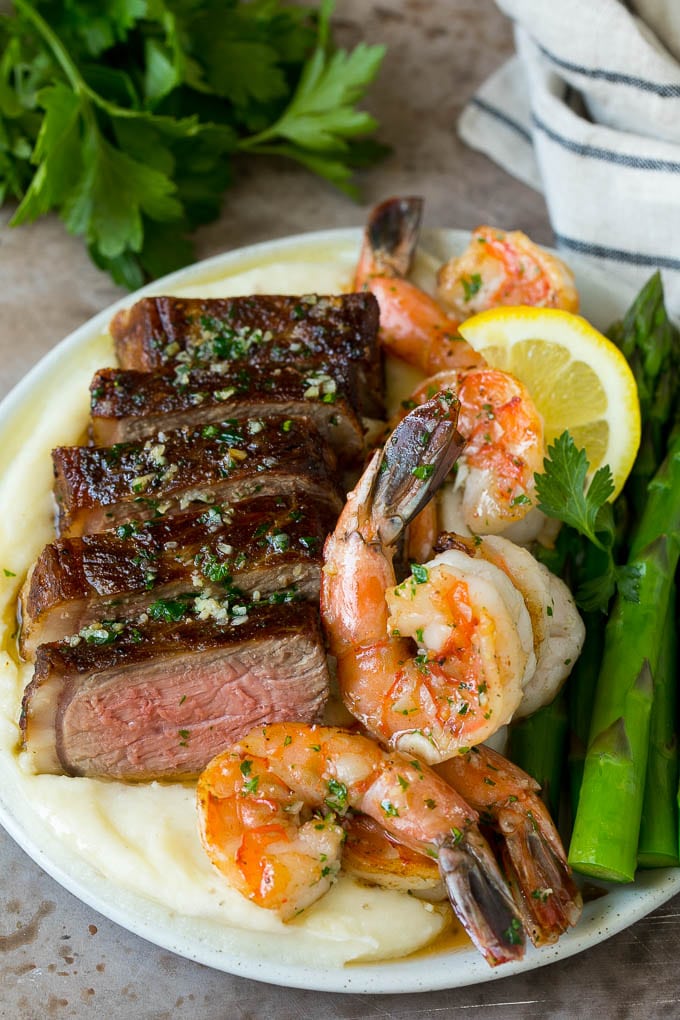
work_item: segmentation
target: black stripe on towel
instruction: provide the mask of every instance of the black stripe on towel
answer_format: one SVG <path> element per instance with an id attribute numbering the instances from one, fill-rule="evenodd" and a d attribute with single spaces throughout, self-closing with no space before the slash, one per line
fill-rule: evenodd
<path id="1" fill-rule="evenodd" d="M 536 128 L 565 149 L 579 155 L 633 168 L 646 170 L 676 173 L 680 172 L 680 162 L 635 156 L 577 142 L 557 133 L 534 114 L 532 114 L 532 121 Z"/>
<path id="2" fill-rule="evenodd" d="M 614 84 L 622 84 L 655 94 L 661 98 L 680 98 L 680 84 L 665 84 L 654 82 L 634 76 L 612 71 L 608 71 L 600 68 L 590 68 L 561 59 L 544 47 L 540 46 L 541 52 L 554 64 L 566 70 L 594 79 L 604 80 Z"/>
<path id="3" fill-rule="evenodd" d="M 680 270 L 680 259 L 657 255 L 650 255 L 611 248 L 589 242 L 585 242 L 556 233 L 555 238 L 559 246 L 569 249 L 580 254 L 613 260 L 634 265 L 675 270 Z"/>
<path id="4" fill-rule="evenodd" d="M 521 124 L 514 120 L 502 111 L 483 100 L 475 96 L 470 99 L 470 104 L 475 106 L 487 114 L 513 130 L 523 138 L 527 143 L 532 144 L 532 139 L 530 134 Z"/>

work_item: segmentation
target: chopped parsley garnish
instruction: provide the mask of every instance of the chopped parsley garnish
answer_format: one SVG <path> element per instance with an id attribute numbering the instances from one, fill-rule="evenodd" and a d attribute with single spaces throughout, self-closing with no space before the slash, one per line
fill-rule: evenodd
<path id="1" fill-rule="evenodd" d="M 335 779 L 330 779 L 327 784 L 328 794 L 325 799 L 325 803 L 331 810 L 336 811 L 340 814 L 344 814 L 348 806 L 348 790 L 345 784 Z"/>
<path id="2" fill-rule="evenodd" d="M 522 928 L 521 923 L 518 918 L 513 918 L 510 923 L 509 927 L 503 932 L 504 936 L 510 945 L 519 945 L 522 941 Z"/>
<path id="3" fill-rule="evenodd" d="M 550 895 L 552 895 L 553 890 L 549 888 L 537 888 L 532 890 L 531 897 L 536 900 L 540 901 L 542 903 L 546 903 Z"/>
<path id="4" fill-rule="evenodd" d="M 222 514 L 222 508 L 218 506 L 211 507 L 198 517 L 198 522 L 209 527 L 213 527 L 218 526 L 223 523 Z"/>
<path id="5" fill-rule="evenodd" d="M 272 535 L 267 536 L 267 541 L 274 552 L 281 553 L 286 552 L 290 547 L 290 537 L 284 532 L 279 531 Z"/>
<path id="6" fill-rule="evenodd" d="M 148 615 L 154 620 L 160 622 L 179 622 L 185 617 L 189 610 L 190 606 L 186 599 L 159 599 L 149 605 L 147 611 Z"/>
<path id="7" fill-rule="evenodd" d="M 228 584 L 231 580 L 231 568 L 229 564 L 221 561 L 211 552 L 206 550 L 197 555 L 198 564 L 202 575 L 208 580 L 216 584 Z"/>
<path id="8" fill-rule="evenodd" d="M 482 278 L 479 273 L 475 273 L 467 277 L 463 276 L 461 279 L 464 291 L 465 301 L 470 301 L 479 291 L 482 285 Z"/>
<path id="9" fill-rule="evenodd" d="M 412 474 L 419 479 L 424 480 L 430 478 L 434 473 L 436 467 L 432 464 L 427 464 L 423 465 L 419 465 L 412 469 Z"/>
<path id="10" fill-rule="evenodd" d="M 137 522 L 133 521 L 117 526 L 115 530 L 116 536 L 121 539 L 126 539 L 130 537 L 139 530 L 139 526 Z"/>
<path id="11" fill-rule="evenodd" d="M 429 578 L 429 571 L 425 566 L 413 563 L 411 566 L 412 575 L 417 584 L 422 584 L 427 582 Z"/>
<path id="12" fill-rule="evenodd" d="M 302 536 L 299 538 L 299 542 L 307 551 L 313 552 L 319 543 L 319 538 L 312 536 Z"/>

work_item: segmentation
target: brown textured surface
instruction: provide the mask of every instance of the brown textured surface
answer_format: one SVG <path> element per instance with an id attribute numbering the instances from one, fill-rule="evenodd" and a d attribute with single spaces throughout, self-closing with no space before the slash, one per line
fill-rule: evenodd
<path id="1" fill-rule="evenodd" d="M 680 896 L 624 932 L 582 954 L 527 974 L 456 990 L 408 995 L 336 995 L 272 987 L 210 970 L 151 945 L 118 927 L 64 891 L 0 831 L 0 946 L 1 1014 L 14 1020 L 108 1017 L 112 1020 L 299 1020 L 310 1016 L 320 1020 L 498 1020 L 566 1020 L 668 1018 L 680 1016 L 680 986 L 676 967 L 680 935 Z M 402 192 L 425 195 L 425 225 L 472 228 L 484 221 L 522 229 L 539 241 L 552 239 L 542 197 L 512 179 L 478 153 L 466 149 L 454 134 L 455 119 L 472 91 L 512 50 L 511 28 L 490 0 L 338 0 L 336 19 L 342 41 L 386 42 L 390 50 L 368 106 L 383 124 L 382 136 L 395 150 L 381 167 L 362 175 L 362 205 L 356 205 L 296 167 L 280 162 L 252 161 L 241 164 L 220 221 L 200 231 L 199 254 L 203 257 L 248 243 L 307 230 L 361 225 L 366 209 L 384 197 Z M 48 219 L 16 231 L 0 231 L 0 273 L 3 311 L 0 326 L 4 387 L 9 389 L 52 344 L 122 294 L 88 260 L 81 242 L 67 235 L 59 221 Z"/>
<path id="2" fill-rule="evenodd" d="M 174 369 L 179 374 L 193 368 L 210 368 L 217 371 L 233 366 L 254 364 L 270 368 L 290 363 L 306 371 L 327 371 L 354 389 L 361 409 L 367 414 L 380 417 L 382 409 L 382 359 L 377 340 L 378 304 L 371 293 L 354 293 L 345 295 L 291 297 L 278 295 L 263 295 L 208 299 L 164 297 L 145 298 L 114 316 L 110 326 L 121 368 L 130 369 Z"/>
<path id="3" fill-rule="evenodd" d="M 22 595 L 21 653 L 32 655 L 38 643 L 58 640 L 100 619 L 121 620 L 142 612 L 149 599 L 149 586 L 153 585 L 153 598 L 172 598 L 195 589 L 198 575 L 202 589 L 222 595 L 229 583 L 244 591 L 266 594 L 292 586 L 301 597 L 318 599 L 323 542 L 336 520 L 335 512 L 300 493 L 281 496 L 259 496 L 239 503 L 236 509 L 204 504 L 191 514 L 140 522 L 96 535 L 61 539 L 44 547 Z"/>
<path id="4" fill-rule="evenodd" d="M 275 417 L 227 420 L 190 429 L 176 429 L 137 443 L 123 443 L 108 447 L 60 446 L 52 451 L 55 479 L 54 491 L 59 510 L 59 534 L 71 536 L 105 531 L 125 521 L 176 515 L 201 503 L 232 502 L 258 494 L 271 495 L 288 491 L 293 481 L 307 492 L 341 508 L 343 495 L 338 483 L 336 458 L 324 444 L 312 419 Z"/>
<path id="5" fill-rule="evenodd" d="M 321 392 L 331 377 L 325 373 L 321 376 L 288 365 L 268 366 L 249 364 L 219 374 L 197 369 L 178 380 L 172 372 L 149 372 L 104 368 L 95 374 L 91 386 L 92 438 L 96 445 L 109 445 L 150 436 L 158 431 L 233 418 L 256 417 L 273 414 L 289 417 L 307 415 L 313 419 L 321 433 L 343 462 L 357 462 L 363 450 L 363 428 L 352 398 L 350 387 L 332 380 L 333 392 Z"/>

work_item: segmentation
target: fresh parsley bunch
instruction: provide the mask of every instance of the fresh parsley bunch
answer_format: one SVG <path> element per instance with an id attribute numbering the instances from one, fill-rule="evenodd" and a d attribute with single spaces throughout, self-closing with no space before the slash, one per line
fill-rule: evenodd
<path id="1" fill-rule="evenodd" d="M 369 164 L 386 150 L 369 137 L 377 127 L 374 118 L 355 107 L 379 69 L 385 48 L 360 44 L 351 53 L 333 48 L 329 27 L 334 0 L 323 0 L 318 11 L 286 5 L 279 0 L 113 0 L 14 0 L 15 14 L 0 16 L 0 204 L 7 198 L 20 201 L 10 225 L 26 223 L 54 209 L 71 233 L 84 237 L 94 262 L 129 289 L 190 262 L 193 256 L 189 233 L 218 216 L 223 193 L 230 183 L 233 156 L 240 152 L 280 155 L 294 159 L 353 196 L 352 169 Z"/>

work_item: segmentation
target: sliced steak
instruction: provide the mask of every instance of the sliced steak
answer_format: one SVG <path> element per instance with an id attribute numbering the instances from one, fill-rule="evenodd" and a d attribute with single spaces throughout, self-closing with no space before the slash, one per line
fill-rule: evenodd
<path id="1" fill-rule="evenodd" d="M 149 437 L 159 431 L 220 421 L 226 418 L 247 418 L 275 414 L 289 417 L 307 415 L 315 422 L 322 435 L 344 463 L 356 462 L 363 452 L 363 428 L 346 386 L 338 383 L 328 373 L 304 372 L 291 366 L 277 366 L 271 369 L 261 365 L 237 368 L 230 364 L 223 375 L 199 369 L 182 376 L 169 372 L 145 372 L 105 368 L 95 374 L 91 387 L 92 438 L 97 445 L 107 445 Z"/>
<path id="2" fill-rule="evenodd" d="M 143 612 L 150 599 L 171 600 L 184 593 L 201 590 L 222 595 L 229 586 L 266 596 L 286 591 L 308 600 L 318 600 L 324 538 L 333 527 L 337 516 L 327 505 L 317 504 L 302 495 L 253 497 L 233 507 L 210 506 L 187 515 L 126 523 L 111 531 L 81 537 L 63 538 L 46 546 L 36 562 L 22 594 L 21 655 L 31 658 L 38 644 L 58 641 L 99 620 L 126 620 Z"/>
<path id="3" fill-rule="evenodd" d="M 108 447 L 59 447 L 53 451 L 55 495 L 59 512 L 59 535 L 72 536 L 104 531 L 133 518 L 145 519 L 181 513 L 198 503 L 230 503 L 256 494 L 269 495 L 289 491 L 293 486 L 340 511 L 344 499 L 337 480 L 336 459 L 310 419 L 274 417 L 233 420 L 165 432 L 145 442 L 123 443 Z"/>
<path id="4" fill-rule="evenodd" d="M 139 781 L 196 777 L 213 756 L 256 726 L 286 720 L 317 721 L 328 695 L 329 678 L 317 610 L 308 604 L 260 607 L 238 625 L 194 619 L 177 623 L 148 623 L 138 628 L 125 628 L 110 644 L 47 644 L 38 649 L 34 678 L 26 689 L 21 712 L 25 745 L 38 772 Z"/>
<path id="5" fill-rule="evenodd" d="M 115 316 L 110 326 L 121 368 L 148 371 L 171 368 L 183 373 L 201 367 L 221 371 L 226 363 L 259 364 L 271 369 L 278 364 L 293 364 L 304 370 L 331 371 L 334 378 L 355 387 L 362 412 L 373 417 L 381 417 L 384 410 L 382 397 L 383 385 L 382 359 L 378 341 L 379 309 L 374 296 L 367 292 L 335 296 L 303 296 L 260 295 L 215 299 L 181 298 L 163 296 L 143 299 Z"/>

